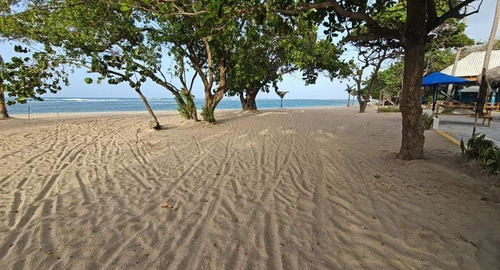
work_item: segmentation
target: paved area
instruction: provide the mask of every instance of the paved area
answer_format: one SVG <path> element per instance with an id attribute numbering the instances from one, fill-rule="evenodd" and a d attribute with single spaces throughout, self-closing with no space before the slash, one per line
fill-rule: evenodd
<path id="1" fill-rule="evenodd" d="M 463 138 L 465 142 L 472 136 L 472 132 L 474 124 L 474 116 L 470 115 L 461 115 L 459 114 L 447 115 L 439 114 L 439 124 L 438 129 L 442 130 L 455 138 L 460 141 Z M 495 141 L 496 144 L 500 146 L 500 112 L 493 112 L 492 114 L 494 117 L 489 127 L 482 124 L 483 118 L 478 118 L 476 129 L 476 133 L 480 133 L 485 134 L 488 139 Z"/>

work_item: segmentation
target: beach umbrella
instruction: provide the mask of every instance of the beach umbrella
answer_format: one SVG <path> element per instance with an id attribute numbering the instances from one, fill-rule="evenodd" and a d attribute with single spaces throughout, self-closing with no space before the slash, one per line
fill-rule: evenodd
<path id="1" fill-rule="evenodd" d="M 434 92 L 433 95 L 433 105 L 432 109 L 434 113 L 435 109 L 436 103 L 437 100 L 438 88 L 439 85 L 447 85 L 451 84 L 458 85 L 468 84 L 472 84 L 475 82 L 468 80 L 462 78 L 449 75 L 439 72 L 435 72 L 428 75 L 423 78 L 423 86 L 426 87 L 433 87 Z"/>

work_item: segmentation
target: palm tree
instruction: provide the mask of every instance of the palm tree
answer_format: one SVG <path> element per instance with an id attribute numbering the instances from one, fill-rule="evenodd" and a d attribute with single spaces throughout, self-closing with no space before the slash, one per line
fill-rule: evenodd
<path id="1" fill-rule="evenodd" d="M 354 85 L 346 85 L 346 89 L 344 90 L 348 93 L 348 97 L 347 106 L 349 107 L 350 105 L 350 101 L 351 95 L 354 90 Z"/>
<path id="2" fill-rule="evenodd" d="M 283 91 L 275 90 L 276 94 L 280 97 L 281 101 L 280 108 L 283 108 L 283 100 L 286 94 L 290 92 L 286 91 Z"/>

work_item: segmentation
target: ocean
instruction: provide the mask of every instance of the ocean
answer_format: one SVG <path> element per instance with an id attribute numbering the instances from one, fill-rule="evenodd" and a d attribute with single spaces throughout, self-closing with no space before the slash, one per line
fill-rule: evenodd
<path id="1" fill-rule="evenodd" d="M 131 111 L 147 111 L 139 98 L 44 98 L 44 101 L 30 101 L 25 104 L 15 104 L 7 107 L 9 114 L 13 115 L 20 114 L 27 114 L 29 109 L 32 114 L 64 113 L 110 112 Z M 283 99 L 283 108 L 325 107 L 346 106 L 347 100 L 339 99 Z M 151 98 L 147 100 L 154 111 L 177 111 L 177 105 L 173 98 Z M 280 99 L 256 99 L 258 109 L 269 109 L 280 108 Z M 217 109 L 241 109 L 241 105 L 239 99 L 231 98 L 224 98 L 217 107 Z M 204 103 L 203 99 L 195 99 L 197 109 L 201 109 Z"/>

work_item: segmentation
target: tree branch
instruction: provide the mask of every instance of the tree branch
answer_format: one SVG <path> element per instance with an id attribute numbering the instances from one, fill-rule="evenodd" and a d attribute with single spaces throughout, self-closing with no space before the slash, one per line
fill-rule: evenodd
<path id="1" fill-rule="evenodd" d="M 436 21 L 438 17 L 435 2 L 435 0 L 426 0 L 427 2 L 427 13 L 428 21 L 432 22 Z"/>
<path id="2" fill-rule="evenodd" d="M 209 42 L 207 37 L 202 37 L 202 40 L 205 47 L 205 49 L 207 53 L 207 58 L 208 72 L 209 70 L 208 77 L 208 83 L 211 85 L 209 86 L 213 85 L 214 72 L 213 68 L 212 55 Z"/>
<path id="3" fill-rule="evenodd" d="M 360 21 L 365 22 L 367 27 L 371 33 L 371 35 L 376 36 L 376 39 L 381 38 L 396 39 L 400 39 L 404 36 L 400 32 L 394 29 L 383 27 L 375 20 L 368 14 L 364 12 L 353 12 L 349 11 L 342 7 L 340 3 L 336 1 L 326 1 L 319 3 L 302 3 L 299 8 L 292 10 L 273 10 L 276 12 L 284 14 L 294 14 L 305 11 L 313 9 L 321 9 L 332 8 L 339 16 L 351 19 L 356 21 Z"/>
<path id="4" fill-rule="evenodd" d="M 483 2 L 483 0 L 481 0 L 480 4 L 479 4 L 477 9 L 473 12 L 460 14 L 460 10 L 469 4 L 477 0 L 466 0 L 452 8 L 450 5 L 450 9 L 444 14 L 439 17 L 436 17 L 433 21 L 429 20 L 427 24 L 427 33 L 429 33 L 437 27 L 442 24 L 448 19 L 451 18 L 455 18 L 460 19 L 473 14 L 478 13 Z M 435 4 L 433 8 L 435 9 Z"/>
<path id="5" fill-rule="evenodd" d="M 199 75 L 205 87 L 207 87 L 209 86 L 209 82 L 206 76 L 201 67 L 200 62 L 196 55 L 196 54 L 191 46 L 187 46 L 188 52 L 188 56 L 194 68 Z"/>

